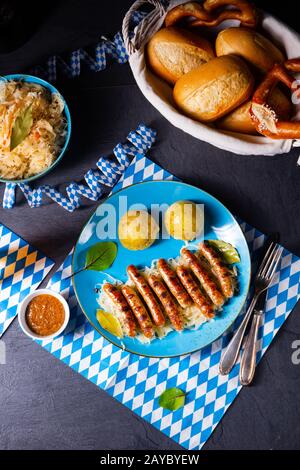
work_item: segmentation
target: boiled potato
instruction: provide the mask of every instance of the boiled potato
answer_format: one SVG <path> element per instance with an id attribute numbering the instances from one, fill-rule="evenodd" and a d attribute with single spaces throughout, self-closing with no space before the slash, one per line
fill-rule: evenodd
<path id="1" fill-rule="evenodd" d="M 120 241 L 124 247 L 130 250 L 142 250 L 151 246 L 154 242 L 159 232 L 159 228 L 153 217 L 147 211 L 134 210 L 130 210 L 120 220 L 118 228 L 118 234 Z"/>
<path id="2" fill-rule="evenodd" d="M 190 201 L 177 201 L 170 206 L 167 210 L 164 217 L 164 221 L 167 232 L 174 238 L 180 240 L 190 241 L 198 237 L 203 230 L 204 218 L 203 210 L 201 206 Z"/>

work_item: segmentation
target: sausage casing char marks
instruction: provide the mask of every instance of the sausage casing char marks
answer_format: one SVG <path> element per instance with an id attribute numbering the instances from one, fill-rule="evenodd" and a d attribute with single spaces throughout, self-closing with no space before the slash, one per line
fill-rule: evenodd
<path id="1" fill-rule="evenodd" d="M 175 329 L 178 331 L 182 330 L 184 326 L 183 318 L 182 317 L 179 308 L 174 300 L 172 296 L 163 282 L 158 276 L 152 274 L 148 276 L 148 281 L 150 285 L 160 301 L 164 308 L 166 313 Z"/>
<path id="2" fill-rule="evenodd" d="M 157 266 L 159 271 L 163 279 L 167 285 L 171 292 L 178 302 L 181 307 L 184 308 L 188 307 L 192 305 L 192 300 L 182 285 L 175 272 L 164 259 L 158 259 Z"/>
<path id="3" fill-rule="evenodd" d="M 127 269 L 127 272 L 129 276 L 134 283 L 137 289 L 143 298 L 149 309 L 155 324 L 160 327 L 165 325 L 165 318 L 161 308 L 152 291 L 147 281 L 134 265 L 130 265 Z"/>
<path id="4" fill-rule="evenodd" d="M 214 309 L 211 303 L 204 295 L 201 291 L 193 277 L 191 273 L 187 268 L 183 266 L 179 266 L 176 270 L 178 276 L 180 280 L 194 302 L 199 308 L 202 314 L 209 318 L 214 318 Z"/>
<path id="5" fill-rule="evenodd" d="M 234 295 L 234 284 L 231 272 L 218 252 L 205 241 L 199 244 L 198 256 L 186 248 L 181 249 L 181 255 L 186 264 L 172 268 L 165 259 L 158 260 L 157 265 L 159 273 L 152 273 L 146 277 L 133 265 L 128 266 L 127 272 L 136 289 L 128 285 L 116 286 L 109 283 L 104 283 L 103 290 L 110 298 L 119 314 L 124 326 L 127 335 L 132 337 L 136 336 L 138 325 L 144 336 L 151 339 L 155 333 L 155 326 L 160 327 L 164 326 L 166 321 L 165 315 L 169 318 L 172 325 L 178 332 L 184 328 L 184 309 L 196 305 L 204 316 L 208 318 L 214 317 L 215 309 L 220 309 L 226 300 Z"/>
<path id="6" fill-rule="evenodd" d="M 224 263 L 218 253 L 206 242 L 199 243 L 199 249 L 200 253 L 209 263 L 214 273 L 217 278 L 220 285 L 222 291 L 226 298 L 230 298 L 234 295 L 234 287 L 232 277 L 229 269 Z"/>
<path id="7" fill-rule="evenodd" d="M 105 283 L 103 287 L 103 291 L 108 295 L 111 300 L 122 317 L 124 323 L 125 329 L 128 333 L 128 336 L 132 337 L 136 336 L 136 324 L 134 316 L 131 309 L 123 295 L 121 291 L 115 286 L 109 283 Z"/>
<path id="8" fill-rule="evenodd" d="M 123 285 L 121 289 L 122 293 L 134 314 L 141 329 L 143 334 L 148 338 L 152 338 L 154 334 L 153 324 L 147 311 L 144 305 L 139 297 L 134 290 L 129 286 Z"/>
<path id="9" fill-rule="evenodd" d="M 210 275 L 207 271 L 201 264 L 196 256 L 186 248 L 183 248 L 181 252 L 183 258 L 187 261 L 189 266 L 202 285 L 202 287 L 209 297 L 213 303 L 217 308 L 221 308 L 225 301 L 223 294 L 219 291 L 216 284 Z"/>

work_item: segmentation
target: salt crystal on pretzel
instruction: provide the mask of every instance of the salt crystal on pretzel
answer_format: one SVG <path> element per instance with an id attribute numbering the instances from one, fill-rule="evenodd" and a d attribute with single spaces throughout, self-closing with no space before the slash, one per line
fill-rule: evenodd
<path id="1" fill-rule="evenodd" d="M 266 104 L 265 105 L 261 105 L 256 103 L 253 103 L 251 109 L 252 113 L 258 121 L 259 131 L 261 133 L 268 130 L 272 133 L 277 133 L 276 123 L 278 122 L 278 118 L 274 110 L 270 108 L 270 106 Z"/>
<path id="2" fill-rule="evenodd" d="M 284 64 L 275 64 L 273 68 L 268 72 L 263 80 L 256 90 L 252 98 L 252 104 L 250 110 L 250 115 L 253 123 L 257 131 L 263 135 L 275 139 L 300 139 L 300 121 L 280 121 L 275 111 L 267 105 L 270 94 L 278 82 L 282 82 L 290 89 L 297 93 L 300 91 L 300 86 L 295 79 L 288 71 L 300 72 L 300 58 L 287 60 Z"/>

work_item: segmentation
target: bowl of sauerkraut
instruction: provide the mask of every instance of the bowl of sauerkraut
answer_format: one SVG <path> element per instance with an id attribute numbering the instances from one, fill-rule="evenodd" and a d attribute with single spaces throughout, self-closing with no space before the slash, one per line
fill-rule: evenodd
<path id="1" fill-rule="evenodd" d="M 6 75 L 0 78 L 0 182 L 24 183 L 34 180 L 43 176 L 56 166 L 63 156 L 69 143 L 71 132 L 71 119 L 68 107 L 63 97 L 53 85 L 37 77 L 20 74 Z"/>

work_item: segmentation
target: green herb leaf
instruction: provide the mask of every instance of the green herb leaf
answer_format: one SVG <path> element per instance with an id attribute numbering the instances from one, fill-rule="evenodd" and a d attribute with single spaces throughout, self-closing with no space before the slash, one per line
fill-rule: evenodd
<path id="1" fill-rule="evenodd" d="M 17 117 L 14 122 L 11 135 L 10 146 L 10 150 L 12 150 L 16 147 L 26 138 L 30 131 L 33 123 L 32 108 L 32 104 L 31 104 L 21 112 Z"/>
<path id="2" fill-rule="evenodd" d="M 164 391 L 160 396 L 159 399 L 159 405 L 163 408 L 173 411 L 177 410 L 182 407 L 184 406 L 185 402 L 186 393 L 181 390 L 181 389 L 174 387 Z"/>
<path id="3" fill-rule="evenodd" d="M 107 241 L 109 242 L 100 242 L 92 246 L 88 251 L 86 256 L 86 260 L 85 269 L 93 270 L 98 271 L 102 271 L 110 267 L 114 261 L 116 257 L 117 253 L 117 245 L 113 242 Z"/>
<path id="4" fill-rule="evenodd" d="M 237 251 L 231 244 L 221 240 L 209 240 L 209 244 L 214 248 L 218 250 L 222 256 L 225 262 L 229 264 L 232 264 L 240 262 L 240 257 Z"/>

